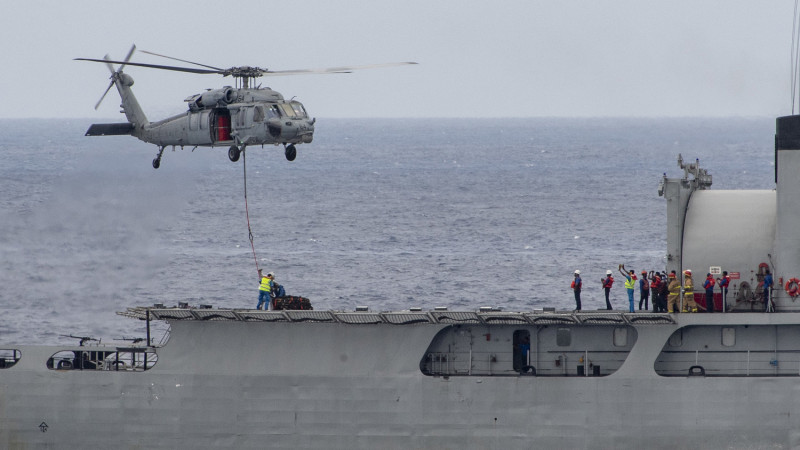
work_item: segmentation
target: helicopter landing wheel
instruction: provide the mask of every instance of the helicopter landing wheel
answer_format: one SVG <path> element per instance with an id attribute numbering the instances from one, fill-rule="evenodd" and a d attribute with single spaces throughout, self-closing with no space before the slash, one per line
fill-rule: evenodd
<path id="1" fill-rule="evenodd" d="M 159 147 L 159 150 L 157 156 L 153 159 L 152 164 L 152 165 L 154 169 L 159 169 L 161 160 L 165 147 L 164 145 L 163 147 Z"/>
<path id="2" fill-rule="evenodd" d="M 238 147 L 234 145 L 229 148 L 228 152 L 228 156 L 231 162 L 236 162 L 239 160 L 241 152 L 239 148 Z"/>
<path id="3" fill-rule="evenodd" d="M 291 144 L 285 147 L 285 156 L 288 161 L 294 161 L 296 157 L 296 148 L 294 144 Z"/>

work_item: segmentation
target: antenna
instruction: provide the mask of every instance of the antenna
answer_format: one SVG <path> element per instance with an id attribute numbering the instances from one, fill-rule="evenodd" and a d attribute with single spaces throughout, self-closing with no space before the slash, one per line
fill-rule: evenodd
<path id="1" fill-rule="evenodd" d="M 800 87 L 800 61 L 800 25 L 798 15 L 798 0 L 795 0 L 792 37 L 791 60 L 791 91 L 792 115 L 795 115 L 795 108 L 798 90 Z"/>

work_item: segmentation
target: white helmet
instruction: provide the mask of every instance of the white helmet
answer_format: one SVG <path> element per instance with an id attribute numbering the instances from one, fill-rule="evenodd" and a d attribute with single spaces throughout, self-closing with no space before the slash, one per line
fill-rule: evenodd
<path id="1" fill-rule="evenodd" d="M 607 275 L 611 275 L 612 273 L 612 271 L 611 270 L 607 270 L 606 273 Z"/>
<path id="2" fill-rule="evenodd" d="M 574 274 L 579 275 L 580 275 L 580 270 L 575 270 Z"/>

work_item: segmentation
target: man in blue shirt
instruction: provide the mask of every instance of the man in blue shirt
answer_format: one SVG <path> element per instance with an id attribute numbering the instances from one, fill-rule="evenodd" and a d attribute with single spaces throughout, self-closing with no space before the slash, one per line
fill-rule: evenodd
<path id="1" fill-rule="evenodd" d="M 581 311 L 581 301 L 580 296 L 582 285 L 582 281 L 580 277 L 580 270 L 575 270 L 574 275 L 574 279 L 571 284 L 572 290 L 573 288 L 576 305 L 576 311 Z"/>
<path id="2" fill-rule="evenodd" d="M 771 304 L 770 298 L 770 294 L 771 288 L 773 284 L 773 278 L 771 274 L 769 269 L 766 269 L 766 273 L 764 277 L 763 284 L 763 295 L 765 306 L 764 312 L 768 312 L 773 311 Z"/>

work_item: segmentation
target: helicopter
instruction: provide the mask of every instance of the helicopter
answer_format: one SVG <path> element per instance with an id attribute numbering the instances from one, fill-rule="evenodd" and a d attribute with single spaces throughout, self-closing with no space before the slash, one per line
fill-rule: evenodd
<path id="1" fill-rule="evenodd" d="M 271 70 L 258 67 L 244 66 L 221 68 L 141 50 L 139 52 L 198 66 L 198 68 L 130 62 L 137 46 L 133 45 L 124 60 L 112 60 L 107 54 L 103 59 L 75 58 L 75 60 L 105 63 L 111 73 L 111 81 L 95 107 L 97 109 L 111 88 L 115 85 L 121 98 L 121 108 L 127 119 L 124 123 L 91 124 L 85 136 L 132 135 L 143 141 L 158 146 L 158 153 L 151 163 L 154 169 L 159 168 L 164 150 L 168 147 L 228 147 L 228 158 L 233 162 L 237 162 L 248 145 L 283 145 L 286 159 L 292 162 L 296 157 L 296 145 L 312 143 L 316 118 L 310 118 L 303 104 L 293 99 L 287 100 L 277 91 L 255 84 L 258 77 L 285 75 L 349 73 L 353 70 L 414 64 L 416 62 L 404 62 L 316 69 L 284 70 Z M 148 120 L 131 90 L 134 80 L 129 74 L 123 72 L 124 66 L 131 66 L 192 73 L 231 76 L 234 80 L 234 86 L 226 86 L 190 96 L 183 100 L 189 105 L 186 112 L 153 123 Z"/>

